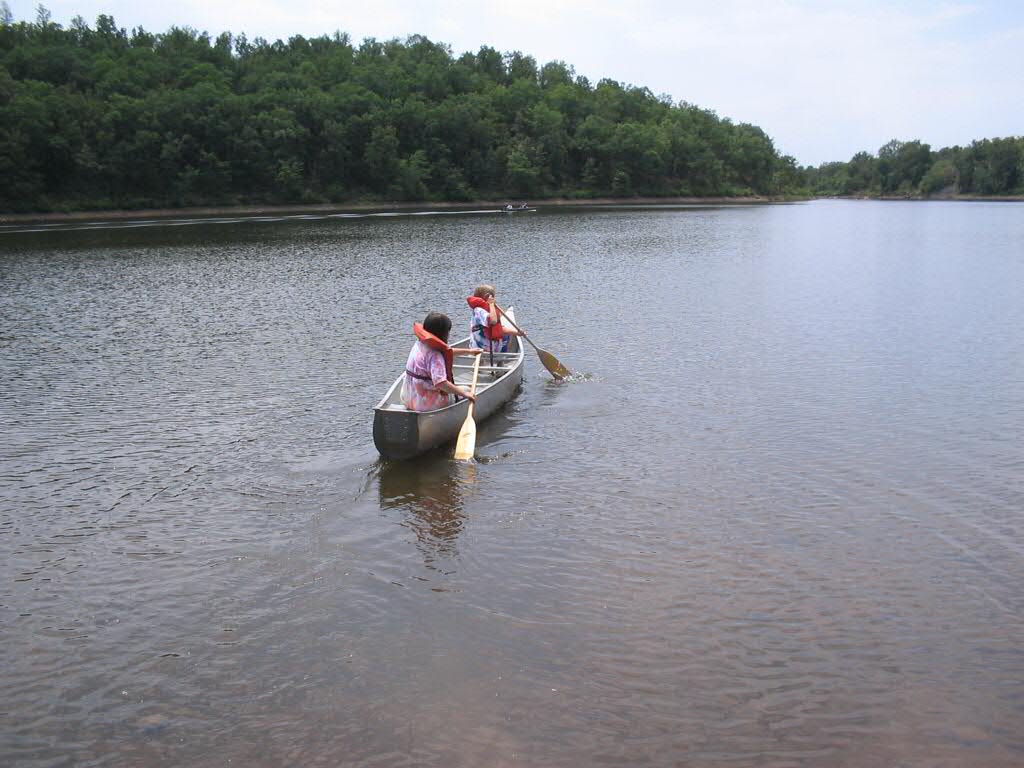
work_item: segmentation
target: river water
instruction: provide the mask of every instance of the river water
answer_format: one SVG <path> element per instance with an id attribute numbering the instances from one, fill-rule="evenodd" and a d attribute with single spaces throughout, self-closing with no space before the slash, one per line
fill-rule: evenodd
<path id="1" fill-rule="evenodd" d="M 303 217 L 0 229 L 0 764 L 23 766 L 1021 766 L 1024 749 L 1024 205 L 823 201 L 800 205 L 544 210 L 537 213 Z M 409 463 L 379 462 L 371 437 L 372 407 L 404 365 L 414 320 L 435 309 L 468 326 L 464 295 L 490 281 L 534 339 L 575 372 L 569 382 L 553 383 L 531 351 L 519 397 L 479 428 L 477 462 L 457 465 L 443 451 Z"/>

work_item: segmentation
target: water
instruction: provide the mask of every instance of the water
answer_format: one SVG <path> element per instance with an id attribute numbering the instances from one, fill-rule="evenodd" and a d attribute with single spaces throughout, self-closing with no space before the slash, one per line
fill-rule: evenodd
<path id="1" fill-rule="evenodd" d="M 532 214 L 298 218 L 90 227 L 7 227 L 0 234 L 0 759 L 6 765 L 699 766 L 1019 766 L 1024 760 L 1024 323 L 1024 207 L 1017 204 L 820 202 L 786 206 L 546 211 Z M 409 463 L 380 463 L 371 442 L 371 408 L 400 370 L 411 342 L 410 323 L 437 309 L 468 325 L 464 297 L 477 282 L 493 282 L 535 340 L 577 373 L 569 383 L 553 383 L 531 351 L 520 396 L 478 430 L 478 462 L 456 465 L 443 451 Z"/>

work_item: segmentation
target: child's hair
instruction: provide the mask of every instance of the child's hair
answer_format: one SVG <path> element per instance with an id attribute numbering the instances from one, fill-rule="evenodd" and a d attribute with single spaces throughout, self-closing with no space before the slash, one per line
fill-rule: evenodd
<path id="1" fill-rule="evenodd" d="M 423 321 L 423 326 L 425 330 L 447 343 L 451 328 L 451 320 L 446 314 L 434 312 L 430 312 Z"/>
<path id="2" fill-rule="evenodd" d="M 473 296 L 477 298 L 484 299 L 491 294 L 495 294 L 496 290 L 493 286 L 486 284 L 481 284 L 474 289 Z"/>

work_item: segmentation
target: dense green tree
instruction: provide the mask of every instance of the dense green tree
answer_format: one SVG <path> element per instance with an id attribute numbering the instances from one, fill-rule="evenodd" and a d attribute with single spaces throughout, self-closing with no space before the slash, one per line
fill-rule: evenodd
<path id="1" fill-rule="evenodd" d="M 956 189 L 958 176 L 954 164 L 948 159 L 940 159 L 935 162 L 924 175 L 920 183 L 920 191 L 927 196 L 931 196 L 949 189 Z"/>
<path id="2" fill-rule="evenodd" d="M 1024 136 L 975 141 L 967 148 L 953 147 L 932 151 L 928 145 L 918 141 L 903 142 L 894 139 L 879 149 L 877 157 L 865 152 L 858 153 L 847 163 L 827 163 L 815 168 L 803 169 L 804 184 L 815 194 L 834 195 L 864 195 L 931 196 L 941 194 L 985 195 L 1000 196 L 1024 194 Z"/>
<path id="3" fill-rule="evenodd" d="M 606 78 L 594 86 L 562 60 L 542 64 L 523 52 L 502 53 L 488 46 L 455 57 L 450 48 L 419 35 L 386 41 L 369 38 L 355 46 L 346 34 L 274 41 L 174 27 L 160 34 L 120 28 L 110 16 L 100 15 L 92 27 L 80 17 L 63 29 L 41 5 L 33 22 L 15 22 L 5 1 L 0 3 L 0 210 L 27 210 L 359 199 L 456 200 L 490 197 L 776 193 L 799 192 L 808 182 L 759 128 L 720 118 L 712 112 Z M 1019 145 L 972 147 L 968 171 L 957 170 L 990 186 L 1020 184 Z"/>

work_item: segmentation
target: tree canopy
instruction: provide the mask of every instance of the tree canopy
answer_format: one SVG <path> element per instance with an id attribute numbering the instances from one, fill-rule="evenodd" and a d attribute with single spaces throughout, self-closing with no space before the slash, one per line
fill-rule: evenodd
<path id="1" fill-rule="evenodd" d="M 32 211 L 244 203 L 373 200 L 457 201 L 478 198 L 626 195 L 764 195 L 799 191 L 805 183 L 793 158 L 781 156 L 762 129 L 717 116 L 714 112 L 607 79 L 593 84 L 562 60 L 542 64 L 522 52 L 501 53 L 487 46 L 463 55 L 424 37 L 355 43 L 345 34 L 271 42 L 223 33 L 216 37 L 182 26 L 156 35 L 138 27 L 129 33 L 104 14 L 91 27 L 78 16 L 67 29 L 54 23 L 41 5 L 35 22 L 14 22 L 5 4 L 0 35 L 0 210 Z"/>
<path id="2" fill-rule="evenodd" d="M 879 149 L 876 156 L 861 151 L 848 162 L 827 163 L 815 168 L 807 168 L 803 171 L 807 186 L 814 194 L 834 196 L 883 196 L 926 197 L 960 195 L 1003 196 L 1024 194 L 1024 136 L 976 140 L 967 147 L 956 146 L 935 151 L 918 140 L 907 142 L 892 140 Z"/>

